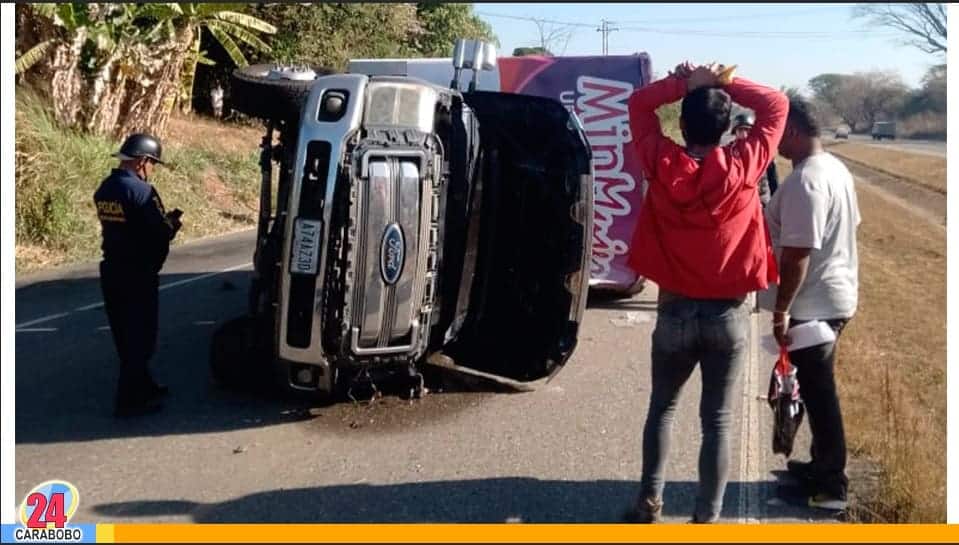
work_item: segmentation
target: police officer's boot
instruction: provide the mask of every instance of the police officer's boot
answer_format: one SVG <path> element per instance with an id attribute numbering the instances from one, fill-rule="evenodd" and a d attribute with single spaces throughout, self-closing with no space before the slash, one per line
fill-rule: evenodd
<path id="1" fill-rule="evenodd" d="M 115 416 L 122 417 L 135 416 L 154 413 L 162 409 L 162 394 L 155 393 L 131 399 L 129 395 L 118 395 L 115 410 Z"/>
<path id="2" fill-rule="evenodd" d="M 162 398 L 168 389 L 155 384 L 147 371 L 134 365 L 135 370 L 127 366 L 121 370 L 121 376 L 118 384 L 115 408 L 115 415 L 119 417 L 134 416 L 158 412 L 162 407 Z"/>

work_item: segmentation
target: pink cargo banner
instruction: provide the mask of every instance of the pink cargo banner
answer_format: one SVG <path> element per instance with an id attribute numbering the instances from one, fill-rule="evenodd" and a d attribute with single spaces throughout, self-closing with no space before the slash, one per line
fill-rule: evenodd
<path id="1" fill-rule="evenodd" d="M 498 59 L 501 91 L 558 99 L 578 116 L 585 130 L 593 155 L 594 175 L 594 223 L 590 286 L 626 290 L 637 281 L 637 274 L 628 266 L 628 256 L 644 193 L 642 170 L 629 148 L 631 136 L 628 124 L 627 100 L 634 90 L 651 82 L 650 58 L 645 54 L 622 56 L 548 57 L 507 57 Z"/>

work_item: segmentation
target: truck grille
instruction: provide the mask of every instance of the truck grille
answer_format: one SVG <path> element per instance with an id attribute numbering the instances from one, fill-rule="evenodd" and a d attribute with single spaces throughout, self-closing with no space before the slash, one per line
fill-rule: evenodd
<path id="1" fill-rule="evenodd" d="M 355 189 L 351 214 L 357 227 L 352 233 L 350 270 L 348 275 L 353 281 L 349 289 L 351 351 L 354 357 L 415 357 L 425 348 L 424 343 L 427 337 L 433 296 L 438 236 L 430 237 L 437 224 L 432 207 L 439 179 L 426 152 L 408 150 L 372 150 L 363 155 L 358 163 L 367 164 Z"/>

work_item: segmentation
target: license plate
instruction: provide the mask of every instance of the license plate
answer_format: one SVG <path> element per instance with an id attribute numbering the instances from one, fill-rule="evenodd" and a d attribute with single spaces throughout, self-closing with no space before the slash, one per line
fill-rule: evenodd
<path id="1" fill-rule="evenodd" d="M 318 260 L 322 222 L 313 220 L 296 219 L 294 226 L 294 235 L 291 256 L 291 273 L 316 275 L 318 265 Z"/>

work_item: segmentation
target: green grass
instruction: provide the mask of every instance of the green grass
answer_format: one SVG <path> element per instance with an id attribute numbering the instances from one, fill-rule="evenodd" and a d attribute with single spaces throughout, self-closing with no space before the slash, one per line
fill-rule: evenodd
<path id="1" fill-rule="evenodd" d="M 684 140 L 681 133 L 679 125 L 680 109 L 680 102 L 673 103 L 664 105 L 659 108 L 656 113 L 659 118 L 664 135 L 668 136 L 680 145 L 684 145 Z"/>
<path id="2" fill-rule="evenodd" d="M 119 146 L 118 142 L 60 128 L 41 98 L 26 88 L 18 87 L 16 99 L 16 215 L 17 273 L 97 258 L 99 254 L 100 230 L 91 197 L 101 181 L 118 162 L 110 156 Z M 166 140 L 164 154 L 169 166 L 156 168 L 153 181 L 168 209 L 177 208 L 184 210 L 184 226 L 176 242 L 233 231 L 251 226 L 255 222 L 259 179 L 256 129 L 234 128 L 196 118 L 173 123 L 174 129 Z M 185 143 L 177 133 L 188 133 L 192 143 Z M 222 145 L 228 139 L 233 146 Z"/>

